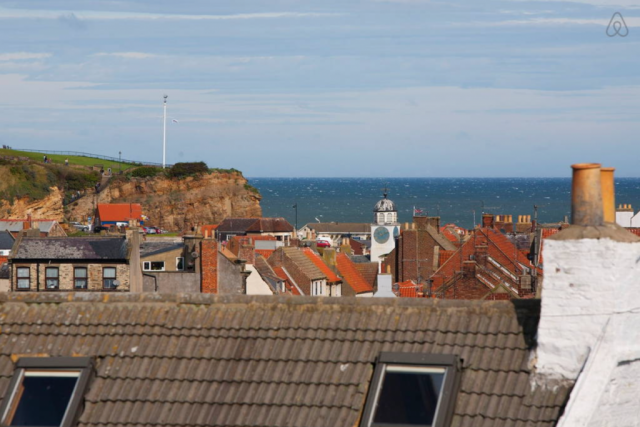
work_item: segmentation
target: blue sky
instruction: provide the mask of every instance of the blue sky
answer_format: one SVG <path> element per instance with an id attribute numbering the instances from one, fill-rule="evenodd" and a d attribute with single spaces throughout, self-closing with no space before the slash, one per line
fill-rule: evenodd
<path id="1" fill-rule="evenodd" d="M 569 176 L 570 163 L 597 162 L 616 167 L 618 176 L 638 176 L 640 120 L 640 0 L 541 1 L 479 0 L 282 0 L 184 1 L 0 0 L 0 143 L 19 148 L 83 151 L 146 161 L 162 162 L 162 94 L 169 95 L 169 119 L 167 162 L 204 160 L 212 167 L 236 167 L 248 176 L 441 177 Z M 614 12 L 621 12 L 629 28 L 628 37 L 607 37 L 605 30 Z"/>

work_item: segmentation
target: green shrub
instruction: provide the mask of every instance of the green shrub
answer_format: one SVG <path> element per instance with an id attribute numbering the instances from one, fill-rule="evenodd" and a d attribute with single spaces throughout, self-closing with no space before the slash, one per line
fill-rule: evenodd
<path id="1" fill-rule="evenodd" d="M 161 172 L 161 169 L 157 167 L 151 166 L 144 166 L 135 169 L 128 174 L 132 177 L 141 178 L 153 177 L 157 175 Z"/>
<path id="2" fill-rule="evenodd" d="M 258 189 L 255 187 L 247 183 L 245 183 L 244 186 L 245 190 L 246 190 L 250 191 L 259 195 L 260 194 Z"/>
<path id="3" fill-rule="evenodd" d="M 204 174 L 208 172 L 208 168 L 205 162 L 190 162 L 188 163 L 177 163 L 170 168 L 167 173 L 167 176 L 171 178 L 183 178 L 189 176 L 195 176 Z"/>

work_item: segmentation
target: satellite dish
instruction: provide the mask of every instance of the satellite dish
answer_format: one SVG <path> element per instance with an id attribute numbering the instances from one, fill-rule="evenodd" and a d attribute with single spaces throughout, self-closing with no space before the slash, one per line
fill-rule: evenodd
<path id="1" fill-rule="evenodd" d="M 194 251 L 194 252 L 191 253 L 191 257 L 193 258 L 197 258 L 199 257 L 199 253 Z"/>
<path id="2" fill-rule="evenodd" d="M 120 286 L 120 281 L 118 280 L 114 280 L 113 283 L 113 287 L 116 288 Z"/>

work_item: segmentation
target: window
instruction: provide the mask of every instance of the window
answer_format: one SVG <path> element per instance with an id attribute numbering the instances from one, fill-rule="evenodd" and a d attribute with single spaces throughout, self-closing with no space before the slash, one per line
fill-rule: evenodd
<path id="1" fill-rule="evenodd" d="M 16 271 L 17 281 L 17 289 L 30 289 L 30 267 L 17 267 Z"/>
<path id="2" fill-rule="evenodd" d="M 52 290 L 53 289 L 59 289 L 59 269 L 56 267 L 45 267 L 45 283 L 46 289 Z"/>
<path id="3" fill-rule="evenodd" d="M 117 289 L 116 278 L 116 267 L 103 267 L 103 289 Z"/>
<path id="4" fill-rule="evenodd" d="M 143 270 L 146 271 L 164 271 L 165 269 L 165 265 L 164 261 L 147 261 L 143 262 Z"/>
<path id="5" fill-rule="evenodd" d="M 11 426 L 58 426 L 67 427 L 73 425 L 78 416 L 78 410 L 81 406 L 91 373 L 91 358 L 22 358 L 17 361 L 16 370 L 0 408 L 0 424 Z"/>
<path id="6" fill-rule="evenodd" d="M 87 267 L 74 267 L 74 289 L 88 289 L 88 284 Z"/>
<path id="7" fill-rule="evenodd" d="M 182 257 L 177 257 L 176 260 L 176 270 L 180 271 L 184 270 L 184 258 Z"/>
<path id="8" fill-rule="evenodd" d="M 400 353 L 382 353 L 378 359 L 360 427 L 379 426 L 445 426 L 449 424 L 455 400 L 454 392 L 457 387 L 459 364 L 458 357 L 451 355 L 435 355 Z"/>

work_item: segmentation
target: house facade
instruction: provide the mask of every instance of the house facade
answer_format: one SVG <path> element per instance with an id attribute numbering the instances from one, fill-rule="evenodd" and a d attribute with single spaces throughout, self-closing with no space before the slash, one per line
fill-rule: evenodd
<path id="1" fill-rule="evenodd" d="M 19 236 L 15 250 L 9 258 L 11 283 L 10 290 L 14 292 L 81 291 L 114 292 L 127 292 L 131 290 L 132 280 L 140 286 L 141 280 L 139 265 L 132 264 L 132 255 L 137 249 L 134 244 L 125 238 L 36 238 Z"/>

